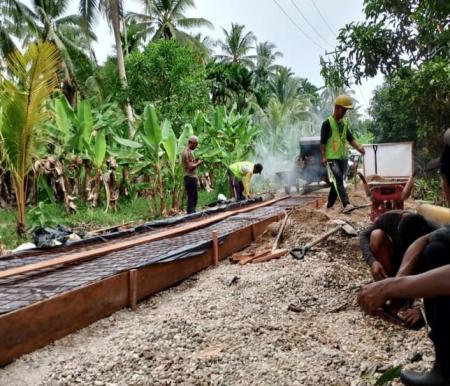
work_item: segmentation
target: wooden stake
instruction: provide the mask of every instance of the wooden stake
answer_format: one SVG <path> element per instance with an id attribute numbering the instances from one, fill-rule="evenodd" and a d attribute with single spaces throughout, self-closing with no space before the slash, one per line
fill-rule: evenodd
<path id="1" fill-rule="evenodd" d="M 138 273 L 137 269 L 133 269 L 129 271 L 129 306 L 131 310 L 136 311 L 137 309 L 137 273 Z"/>
<path id="2" fill-rule="evenodd" d="M 285 216 L 284 220 L 280 227 L 279 231 L 272 247 L 272 253 L 276 250 L 278 249 L 279 242 L 287 222 L 287 220 L 291 212 L 290 213 L 286 213 Z"/>
<path id="3" fill-rule="evenodd" d="M 213 255 L 213 264 L 216 265 L 218 264 L 219 260 L 219 248 L 218 237 L 218 233 L 217 231 L 213 231 L 212 233 L 212 237 Z"/>
<path id="4" fill-rule="evenodd" d="M 256 231 L 254 224 L 252 224 L 251 227 L 251 236 L 252 242 L 255 242 L 257 238 Z"/>

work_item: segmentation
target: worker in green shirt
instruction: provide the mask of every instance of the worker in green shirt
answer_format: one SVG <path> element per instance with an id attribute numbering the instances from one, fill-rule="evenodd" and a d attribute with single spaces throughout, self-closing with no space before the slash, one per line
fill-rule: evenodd
<path id="1" fill-rule="evenodd" d="M 326 120 L 322 123 L 320 146 L 322 164 L 329 167 L 334 176 L 335 184 L 332 184 L 328 197 L 327 209 L 333 207 L 337 198 L 339 197 L 344 208 L 344 212 L 354 208 L 350 203 L 344 184 L 348 164 L 347 141 L 357 150 L 364 155 L 366 150 L 357 143 L 349 129 L 349 124 L 348 119 L 344 117 L 348 109 L 353 109 L 351 97 L 345 95 L 341 95 L 336 98 L 335 103 L 334 113 Z"/>
<path id="2" fill-rule="evenodd" d="M 263 166 L 259 163 L 255 164 L 249 161 L 240 161 L 242 162 L 237 162 L 230 165 L 227 172 L 229 179 L 231 191 L 232 191 L 236 201 L 241 201 L 245 199 L 250 197 L 250 184 L 253 174 L 259 174 L 263 171 Z"/>

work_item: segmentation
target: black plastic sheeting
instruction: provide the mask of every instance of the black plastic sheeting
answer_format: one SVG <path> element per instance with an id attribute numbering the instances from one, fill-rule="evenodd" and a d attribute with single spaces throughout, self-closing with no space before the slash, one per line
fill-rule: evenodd
<path id="1" fill-rule="evenodd" d="M 200 255 L 210 249 L 212 244 L 211 235 L 213 231 L 217 231 L 219 236 L 219 243 L 222 244 L 232 233 L 279 214 L 283 209 L 269 206 L 255 209 L 248 213 L 237 214 L 235 219 L 229 218 L 185 234 L 168 239 L 163 239 L 147 243 L 135 245 L 123 250 L 118 250 L 85 262 L 61 267 L 54 267 L 44 270 L 26 273 L 19 276 L 0 279 L 0 315 L 34 303 L 103 279 L 131 269 L 145 267 L 150 265 L 184 259 Z"/>
<path id="2" fill-rule="evenodd" d="M 59 224 L 56 228 L 44 227 L 40 227 L 36 229 L 32 232 L 32 238 L 34 243 L 38 249 L 43 248 L 49 248 L 55 246 L 55 241 L 60 243 L 65 244 L 69 237 L 72 232 L 72 230 L 63 225 Z"/>
<path id="3" fill-rule="evenodd" d="M 245 207 L 263 201 L 263 197 L 259 196 L 254 198 L 211 208 L 190 214 L 170 217 L 158 220 L 152 220 L 136 227 L 130 228 L 125 230 L 112 232 L 107 234 L 89 237 L 76 241 L 65 244 L 72 246 L 81 246 L 99 242 L 104 242 L 131 235 L 156 230 L 160 228 L 173 226 L 193 220 L 223 212 Z M 37 248 L 29 249 L 8 255 L 10 257 L 19 256 L 32 253 L 34 251 L 45 249 L 50 249 L 57 248 L 48 243 L 43 243 Z"/>

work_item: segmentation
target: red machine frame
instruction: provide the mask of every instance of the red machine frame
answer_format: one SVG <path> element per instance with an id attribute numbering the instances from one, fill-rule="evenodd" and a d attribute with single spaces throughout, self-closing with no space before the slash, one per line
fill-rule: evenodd
<path id="1" fill-rule="evenodd" d="M 404 207 L 403 191 L 408 180 L 409 176 L 388 176 L 388 177 L 381 175 L 382 179 L 378 181 L 372 181 L 368 182 L 369 189 L 371 193 L 371 199 L 372 203 L 370 217 L 371 221 L 375 221 L 381 214 L 394 209 L 403 209 Z M 374 157 L 374 167 L 375 175 L 378 175 L 378 163 L 377 156 L 378 144 L 371 145 L 363 145 L 373 147 Z M 413 170 L 413 142 L 405 142 L 401 144 L 411 144 L 411 170 Z M 363 172 L 366 177 L 366 172 L 365 161 L 363 167 Z M 383 145 L 395 145 L 395 143 L 380 144 Z"/>

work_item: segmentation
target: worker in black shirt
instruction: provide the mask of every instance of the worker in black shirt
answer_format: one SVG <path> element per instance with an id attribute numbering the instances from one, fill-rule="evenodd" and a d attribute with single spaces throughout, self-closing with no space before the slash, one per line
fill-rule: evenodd
<path id="1" fill-rule="evenodd" d="M 372 315 L 377 313 L 387 300 L 423 297 L 426 318 L 431 330 L 429 335 L 435 348 L 436 359 L 433 368 L 429 371 L 420 373 L 402 369 L 400 379 L 404 385 L 413 386 L 423 386 L 450 385 L 450 242 L 450 225 L 448 224 L 416 240 L 407 250 L 403 256 L 402 263 L 395 277 L 377 281 L 363 287 L 358 296 L 358 302 L 364 311 Z M 440 172 L 442 192 L 448 203 L 450 203 L 450 128 L 445 132 L 444 139 L 445 146 L 440 157 L 430 162 L 427 166 L 428 170 L 439 168 Z"/>
<path id="2" fill-rule="evenodd" d="M 368 263 L 373 277 L 375 281 L 383 280 L 389 277 L 394 277 L 398 271 L 402 261 L 403 256 L 408 247 L 416 240 L 422 236 L 431 232 L 438 227 L 433 224 L 427 222 L 423 216 L 408 211 L 400 210 L 393 210 L 383 214 L 372 224 L 363 231 L 360 236 L 360 244 L 364 260 Z M 403 317 L 408 327 L 415 328 L 423 326 L 423 318 L 419 308 L 410 308 L 404 313 Z M 404 302 L 397 303 L 401 306 Z"/>
<path id="3" fill-rule="evenodd" d="M 371 269 L 372 276 L 376 281 L 395 276 L 401 264 L 403 256 L 406 250 L 415 240 L 424 235 L 429 233 L 438 227 L 433 224 L 427 222 L 423 216 L 402 210 L 393 210 L 383 214 L 372 224 L 363 231 L 360 236 L 360 244 L 364 260 L 367 262 Z"/>
<path id="4" fill-rule="evenodd" d="M 335 103 L 334 113 L 326 120 L 322 123 L 320 146 L 322 164 L 325 166 L 328 164 L 334 176 L 336 187 L 332 184 L 328 198 L 327 208 L 333 207 L 338 195 L 344 208 L 344 212 L 354 208 L 350 203 L 347 193 L 344 186 L 344 180 L 348 164 L 346 143 L 347 141 L 357 150 L 362 154 L 365 154 L 365 150 L 356 142 L 349 128 L 349 124 L 348 119 L 344 118 L 347 110 L 353 108 L 351 99 L 346 95 L 341 95 L 336 98 Z"/>

